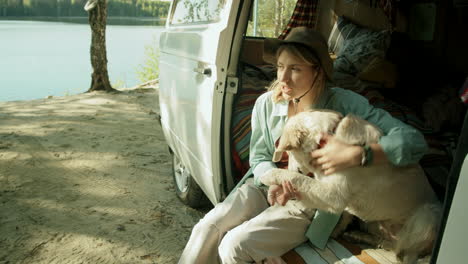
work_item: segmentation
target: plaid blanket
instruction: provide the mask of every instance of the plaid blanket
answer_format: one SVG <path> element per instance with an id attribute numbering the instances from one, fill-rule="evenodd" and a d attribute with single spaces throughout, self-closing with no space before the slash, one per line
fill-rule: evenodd
<path id="1" fill-rule="evenodd" d="M 296 6 L 290 19 L 284 31 L 280 34 L 279 39 L 284 39 L 288 35 L 292 28 L 303 26 L 315 29 L 318 15 L 317 9 L 318 11 L 318 6 L 319 0 L 297 0 Z"/>

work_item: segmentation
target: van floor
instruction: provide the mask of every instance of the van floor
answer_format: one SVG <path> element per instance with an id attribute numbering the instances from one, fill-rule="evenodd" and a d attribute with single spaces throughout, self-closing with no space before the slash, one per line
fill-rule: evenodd
<path id="1" fill-rule="evenodd" d="M 359 245 L 350 243 L 342 240 L 335 240 L 331 239 L 328 243 L 325 249 L 319 249 L 307 242 L 292 250 L 282 256 L 284 261 L 289 264 L 393 264 L 400 263 L 397 258 L 394 252 L 388 250 L 372 248 L 367 245 L 359 244 Z M 418 260 L 417 264 L 428 264 L 430 261 L 430 256 L 427 256 Z"/>

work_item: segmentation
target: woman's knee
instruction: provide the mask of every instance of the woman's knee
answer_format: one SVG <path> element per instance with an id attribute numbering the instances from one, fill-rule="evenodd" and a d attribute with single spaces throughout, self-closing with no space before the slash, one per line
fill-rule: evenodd
<path id="1" fill-rule="evenodd" d="M 234 196 L 234 200 L 239 200 L 242 205 L 243 209 L 242 208 L 242 213 L 249 216 L 249 218 L 255 216 L 259 214 L 269 207 L 269 205 L 262 189 L 254 185 L 253 182 L 248 182 L 243 185 L 237 190 Z"/>
<path id="2" fill-rule="evenodd" d="M 218 248 L 218 253 L 221 260 L 221 263 L 225 264 L 230 263 L 249 262 L 253 261 L 250 256 L 247 250 L 250 248 L 248 244 L 251 242 L 249 238 L 248 232 L 243 232 L 236 230 L 228 231 L 222 240 Z"/>
<path id="3" fill-rule="evenodd" d="M 219 233 L 219 231 L 216 224 L 212 221 L 209 219 L 205 219 L 203 218 L 193 227 L 192 232 L 202 236 L 204 234 L 214 233 L 212 232 L 215 231 Z"/>
<path id="4" fill-rule="evenodd" d="M 216 205 L 203 219 L 203 221 L 216 225 L 221 229 L 227 228 L 228 230 L 257 215 L 267 208 L 269 207 L 265 197 L 264 197 L 261 189 L 249 184 L 244 184 L 228 196 L 226 200 Z"/>

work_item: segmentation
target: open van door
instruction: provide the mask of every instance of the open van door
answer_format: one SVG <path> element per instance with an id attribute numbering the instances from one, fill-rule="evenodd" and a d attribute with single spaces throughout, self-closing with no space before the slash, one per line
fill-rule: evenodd
<path id="1" fill-rule="evenodd" d="M 238 18 L 237 13 L 240 6 L 240 1 L 212 0 L 177 0 L 172 2 L 171 9 L 165 30 L 160 37 L 160 97 L 161 124 L 167 142 L 173 155 L 174 176 L 177 194 L 185 203 L 193 207 L 199 206 L 203 195 L 198 185 L 213 204 L 223 199 L 223 192 L 221 138 L 223 107 L 226 85 L 228 64 L 233 40 Z"/>

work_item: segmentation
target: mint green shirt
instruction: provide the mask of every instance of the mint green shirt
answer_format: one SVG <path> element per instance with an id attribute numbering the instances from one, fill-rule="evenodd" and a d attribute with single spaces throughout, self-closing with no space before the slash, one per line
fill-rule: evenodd
<path id="1" fill-rule="evenodd" d="M 312 109 L 327 109 L 339 112 L 345 116 L 349 113 L 354 114 L 372 123 L 378 127 L 383 131 L 383 135 L 379 141 L 379 143 L 390 162 L 397 166 L 401 166 L 417 163 L 426 152 L 428 148 L 422 133 L 410 126 L 393 117 L 383 109 L 376 108 L 369 104 L 367 99 L 360 95 L 351 91 L 336 87 L 327 90 Z M 251 169 L 249 172 L 254 174 L 254 183 L 259 186 L 262 184 L 258 181 L 258 177 L 276 166 L 272 159 L 275 148 L 275 143 L 281 135 L 284 126 L 288 118 L 288 102 L 284 101 L 275 104 L 272 99 L 272 92 L 267 92 L 258 98 L 253 109 L 251 122 L 252 130 L 250 145 L 250 163 Z"/>

